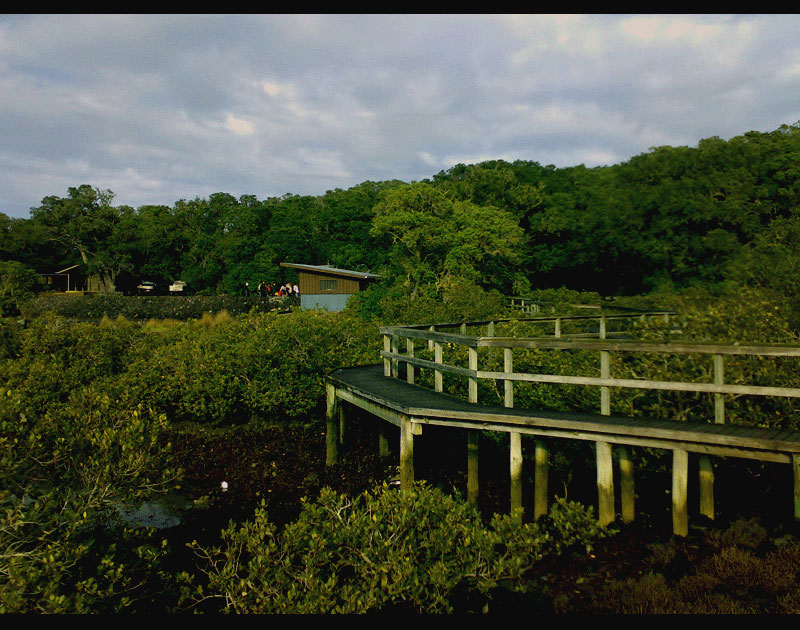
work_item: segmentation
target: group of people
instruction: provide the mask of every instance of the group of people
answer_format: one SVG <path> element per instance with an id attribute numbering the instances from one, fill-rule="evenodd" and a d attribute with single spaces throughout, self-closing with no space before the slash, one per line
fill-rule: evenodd
<path id="1" fill-rule="evenodd" d="M 262 280 L 257 287 L 257 294 L 261 297 L 285 297 L 292 298 L 292 303 L 300 304 L 300 292 L 298 284 L 287 283 L 279 287 L 270 283 L 266 283 Z M 251 291 L 249 282 L 245 282 L 245 293 L 247 296 L 251 295 Z"/>

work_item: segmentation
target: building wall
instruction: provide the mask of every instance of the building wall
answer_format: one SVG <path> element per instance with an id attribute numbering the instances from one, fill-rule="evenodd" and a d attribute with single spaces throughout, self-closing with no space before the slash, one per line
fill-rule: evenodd
<path id="1" fill-rule="evenodd" d="M 299 285 L 301 296 L 306 294 L 315 295 L 331 295 L 335 294 L 350 295 L 358 292 L 360 287 L 358 278 L 349 278 L 337 275 L 311 272 L 306 270 L 299 270 Z"/>
<path id="2" fill-rule="evenodd" d="M 325 294 L 309 294 L 303 293 L 301 288 L 301 295 L 300 297 L 302 309 L 321 309 L 334 312 L 343 310 L 348 299 L 352 294 L 335 293 Z"/>

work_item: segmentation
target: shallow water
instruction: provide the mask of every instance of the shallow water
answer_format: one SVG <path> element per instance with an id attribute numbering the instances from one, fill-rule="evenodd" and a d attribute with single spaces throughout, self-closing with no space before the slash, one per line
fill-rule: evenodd
<path id="1" fill-rule="evenodd" d="M 196 507 L 195 502 L 178 492 L 171 492 L 148 501 L 135 508 L 124 506 L 117 506 L 118 517 L 125 525 L 131 527 L 152 527 L 158 529 L 163 529 L 176 526 L 181 523 L 181 519 L 187 511 Z"/>

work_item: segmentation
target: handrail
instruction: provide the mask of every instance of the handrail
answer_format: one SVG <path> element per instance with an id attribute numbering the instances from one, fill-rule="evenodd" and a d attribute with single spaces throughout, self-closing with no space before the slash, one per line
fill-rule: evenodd
<path id="1" fill-rule="evenodd" d="M 800 347 L 786 344 L 726 344 L 683 342 L 654 342 L 608 339 L 607 320 L 649 317 L 662 317 L 668 320 L 674 313 L 670 311 L 651 311 L 632 315 L 609 315 L 542 317 L 520 319 L 508 318 L 455 323 L 380 327 L 384 340 L 384 349 L 379 353 L 384 361 L 385 376 L 399 377 L 399 365 L 405 364 L 407 381 L 415 382 L 415 368 L 434 370 L 434 391 L 442 392 L 442 374 L 453 374 L 468 379 L 470 402 L 477 402 L 479 380 L 501 381 L 505 390 L 504 405 L 513 407 L 514 382 L 545 383 L 599 387 L 601 394 L 601 414 L 610 414 L 610 388 L 619 388 L 715 394 L 715 423 L 723 423 L 725 419 L 725 396 L 751 395 L 790 398 L 800 398 L 800 387 L 785 387 L 750 384 L 725 384 L 724 379 L 724 356 L 800 357 Z M 640 378 L 612 378 L 609 360 L 612 353 L 696 354 L 713 356 L 712 382 L 688 382 L 684 380 L 655 380 Z M 600 374 L 582 376 L 518 372 L 514 371 L 513 353 L 515 349 L 542 350 L 581 350 L 600 353 Z M 522 337 L 494 336 L 495 325 L 512 321 L 556 324 L 554 336 Z M 596 339 L 576 338 L 569 338 L 561 333 L 561 323 L 597 319 L 599 324 Z M 503 349 L 503 371 L 478 369 L 478 348 Z M 469 366 L 446 364 L 443 355 L 446 346 L 467 347 Z M 416 342 L 426 342 L 435 355 L 433 360 L 415 356 Z M 489 335 L 467 335 L 466 329 L 487 326 Z M 406 341 L 406 353 L 400 351 L 399 344 L 404 337 Z M 459 327 L 459 333 L 444 332 L 440 329 Z"/>

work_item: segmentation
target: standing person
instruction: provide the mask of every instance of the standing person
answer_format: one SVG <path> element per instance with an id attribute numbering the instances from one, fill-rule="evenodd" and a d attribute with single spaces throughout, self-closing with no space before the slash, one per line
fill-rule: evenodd
<path id="1" fill-rule="evenodd" d="M 295 283 L 292 288 L 294 296 L 294 303 L 299 306 L 300 304 L 300 293 L 299 286 Z"/>
<path id="2" fill-rule="evenodd" d="M 245 282 L 245 296 L 248 296 L 249 298 L 250 293 L 249 282 Z"/>
<path id="3" fill-rule="evenodd" d="M 261 298 L 265 297 L 266 291 L 266 286 L 263 280 L 261 280 L 258 286 L 258 293 Z"/>

